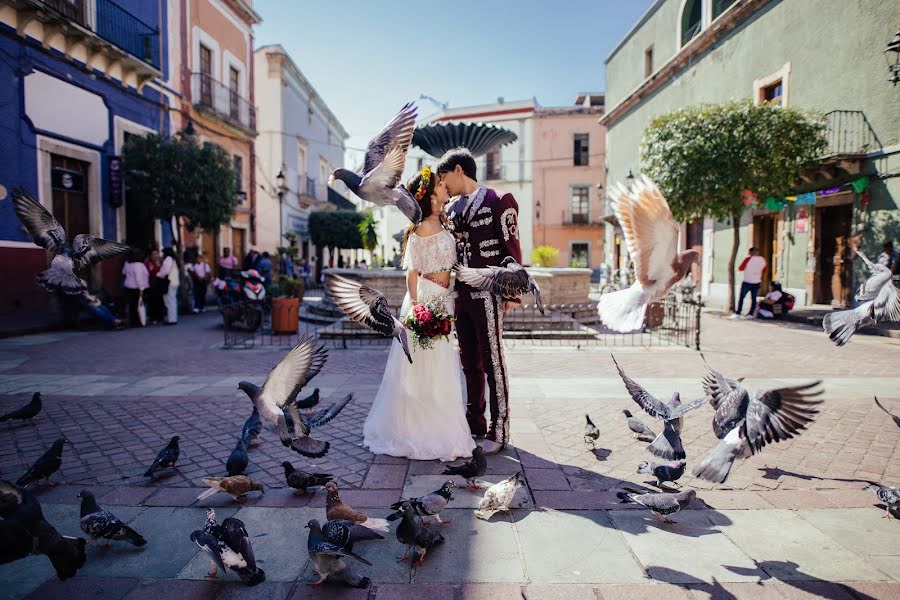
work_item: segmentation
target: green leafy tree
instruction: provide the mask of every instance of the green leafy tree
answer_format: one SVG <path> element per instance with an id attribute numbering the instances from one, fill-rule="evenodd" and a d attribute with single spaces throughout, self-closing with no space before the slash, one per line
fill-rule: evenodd
<path id="1" fill-rule="evenodd" d="M 533 247 L 531 254 L 531 261 L 534 266 L 543 268 L 552 267 L 555 265 L 559 255 L 559 250 L 554 247 L 547 245 Z"/>
<path id="2" fill-rule="evenodd" d="M 319 270 L 323 264 L 323 251 L 326 247 L 335 250 L 340 248 L 351 249 L 364 247 L 360 232 L 360 226 L 365 216 L 355 211 L 345 210 L 337 210 L 335 211 L 314 211 L 310 213 L 309 222 L 309 230 L 312 241 L 317 246 L 318 266 Z M 318 279 L 319 272 L 315 275 Z"/>
<path id="3" fill-rule="evenodd" d="M 368 211 L 364 213 L 363 219 L 359 224 L 358 228 L 363 248 L 371 252 L 377 248 L 379 242 L 377 226 L 379 222 L 376 220 L 372 211 Z"/>
<path id="4" fill-rule="evenodd" d="M 826 147 L 825 126 L 820 116 L 792 108 L 783 108 L 765 104 L 758 106 L 749 101 L 734 101 L 721 104 L 701 104 L 689 106 L 655 118 L 644 133 L 641 151 L 643 171 L 654 180 L 666 197 L 674 217 L 681 222 L 705 217 L 732 222 L 734 239 L 728 266 L 728 305 L 734 307 L 734 268 L 739 245 L 740 220 L 745 208 L 741 197 L 744 189 L 750 190 L 763 200 L 771 195 L 780 196 L 789 195 L 803 171 L 816 163 Z"/>

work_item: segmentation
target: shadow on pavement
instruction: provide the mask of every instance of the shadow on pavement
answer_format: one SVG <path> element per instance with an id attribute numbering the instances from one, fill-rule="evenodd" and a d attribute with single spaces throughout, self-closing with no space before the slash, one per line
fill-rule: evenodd
<path id="1" fill-rule="evenodd" d="M 843 584 L 831 582 L 816 577 L 801 571 L 797 563 L 790 561 L 754 561 L 757 568 L 765 573 L 764 577 L 760 575 L 759 582 L 773 579 L 802 591 L 813 594 L 831 600 L 844 600 L 847 596 L 861 600 L 878 600 L 858 590 L 853 590 Z M 756 569 L 751 570 L 742 567 L 724 566 L 728 570 L 740 575 L 757 575 Z"/>

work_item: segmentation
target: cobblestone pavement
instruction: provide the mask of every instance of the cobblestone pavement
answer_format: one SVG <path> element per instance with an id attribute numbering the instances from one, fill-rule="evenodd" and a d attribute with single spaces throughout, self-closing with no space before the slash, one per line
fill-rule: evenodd
<path id="1" fill-rule="evenodd" d="M 116 332 L 51 333 L 0 340 L 0 412 L 24 404 L 35 390 L 43 393 L 45 410 L 35 424 L 0 424 L 0 477 L 15 480 L 62 431 L 69 440 L 57 486 L 36 491 L 50 519 L 67 534 L 77 535 L 77 491 L 88 486 L 121 517 L 151 532 L 182 527 L 161 540 L 185 553 L 165 566 L 152 556 L 154 541 L 139 555 L 124 549 L 90 552 L 89 566 L 69 583 L 56 581 L 42 556 L 0 568 L 0 579 L 11 578 L 0 597 L 150 597 L 231 597 L 241 591 L 260 597 L 414 598 L 428 593 L 437 598 L 638 598 L 665 594 L 681 598 L 784 597 L 882 598 L 900 595 L 900 523 L 881 520 L 874 497 L 860 490 L 868 480 L 900 485 L 900 430 L 872 402 L 873 394 L 900 415 L 900 342 L 887 338 L 857 337 L 845 348 L 834 348 L 820 332 L 802 325 L 761 323 L 704 315 L 702 344 L 706 360 L 731 377 L 747 377 L 748 387 L 823 379 L 826 401 L 816 422 L 797 439 L 770 447 L 736 467 L 726 486 L 713 486 L 686 475 L 679 483 L 699 489 L 699 500 L 685 518 L 687 532 L 669 533 L 619 503 L 614 494 L 623 483 L 644 484 L 635 466 L 651 457 L 625 426 L 622 408 L 636 412 L 608 356 L 613 351 L 626 372 L 662 399 L 679 390 L 685 400 L 699 395 L 703 364 L 698 352 L 679 348 L 585 348 L 516 345 L 509 353 L 513 447 L 490 460 L 490 478 L 524 470 L 528 484 L 521 509 L 485 525 L 459 509 L 444 552 L 418 571 L 399 570 L 387 556 L 371 575 L 375 584 L 369 591 L 309 590 L 301 581 L 313 577 L 303 551 L 305 518 L 322 518 L 323 495 L 297 496 L 283 486 L 282 460 L 335 474 L 350 505 L 379 510 L 408 493 L 436 483 L 442 465 L 369 454 L 362 446 L 361 426 L 374 397 L 387 354 L 385 345 L 331 351 L 327 365 L 311 385 L 319 387 L 326 402 L 352 392 L 356 398 L 334 422 L 316 431 L 333 445 L 326 457 L 308 461 L 282 447 L 273 431 L 265 430 L 259 447 L 251 449 L 248 474 L 270 488 L 265 495 L 237 504 L 215 496 L 198 506 L 238 507 L 253 535 L 287 513 L 298 525 L 293 542 L 278 531 L 256 543 L 268 561 L 269 582 L 254 591 L 218 582 L 202 581 L 201 562 L 186 536 L 203 518 L 195 501 L 201 476 L 220 475 L 251 405 L 235 385 L 242 379 L 261 383 L 287 347 L 223 351 L 216 316 L 205 314 L 172 327 Z M 686 418 L 683 438 L 691 464 L 712 448 L 711 409 L 705 406 Z M 173 433 L 182 436 L 181 469 L 152 482 L 141 474 Z M 580 436 L 586 412 L 602 430 L 596 449 L 586 448 Z M 272 545 L 291 553 L 290 568 L 277 569 Z M 584 536 L 585 521 L 593 521 L 600 533 Z M 755 540 L 758 531 L 767 531 L 768 547 Z M 645 415 L 638 415 L 653 428 L 660 425 Z M 794 537 L 780 541 L 781 527 Z M 461 507 L 470 499 L 459 491 Z"/>

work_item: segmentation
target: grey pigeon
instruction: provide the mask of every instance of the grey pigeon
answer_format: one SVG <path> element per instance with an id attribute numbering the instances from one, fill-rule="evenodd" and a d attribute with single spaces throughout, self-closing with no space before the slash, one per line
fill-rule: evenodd
<path id="1" fill-rule="evenodd" d="M 333 581 L 341 581 L 354 588 L 367 588 L 371 582 L 368 577 L 362 577 L 354 573 L 344 561 L 343 558 L 352 558 L 367 565 L 371 566 L 370 562 L 364 558 L 354 553 L 343 545 L 327 539 L 317 519 L 313 519 L 308 522 L 309 533 L 307 543 L 308 554 L 318 575 L 319 579 L 310 585 L 317 586 L 329 579 Z"/>
<path id="2" fill-rule="evenodd" d="M 590 444 L 593 449 L 600 435 L 600 431 L 595 425 L 588 414 L 585 415 L 586 422 L 583 435 L 585 444 Z"/>
<path id="3" fill-rule="evenodd" d="M 477 289 L 490 292 L 504 298 L 515 298 L 529 293 L 533 294 L 536 306 L 543 316 L 544 310 L 539 286 L 527 270 L 512 257 L 506 256 L 501 262 L 501 266 L 491 266 L 484 268 L 473 268 L 457 264 L 453 267 L 457 280 Z"/>
<path id="4" fill-rule="evenodd" d="M 651 492 L 647 493 L 630 488 L 624 488 L 626 492 L 618 492 L 617 497 L 623 502 L 633 502 L 641 505 L 649 509 L 657 521 L 668 524 L 676 523 L 667 517 L 689 506 L 696 495 L 695 489 L 688 489 L 675 493 L 667 492 L 657 493 Z"/>
<path id="5" fill-rule="evenodd" d="M 303 412 L 312 409 L 320 403 L 320 392 L 319 388 L 315 388 L 310 395 L 300 400 L 295 401 L 294 405 Z"/>
<path id="6" fill-rule="evenodd" d="M 524 477 L 523 472 L 519 471 L 509 477 L 488 488 L 474 513 L 477 518 L 485 520 L 489 520 L 495 513 L 499 512 L 508 511 L 511 503 L 517 491 L 524 483 Z"/>
<path id="7" fill-rule="evenodd" d="M 441 473 L 445 475 L 456 475 L 462 477 L 467 480 L 467 486 L 470 491 L 477 488 L 477 480 L 486 473 L 487 465 L 487 459 L 481 446 L 476 445 L 472 452 L 472 458 L 460 465 L 448 467 Z"/>
<path id="8" fill-rule="evenodd" d="M 334 171 L 329 179 L 329 185 L 333 185 L 335 179 L 343 181 L 352 192 L 362 199 L 380 206 L 396 206 L 411 222 L 418 223 L 422 217 L 421 209 L 415 199 L 402 185 L 398 185 L 405 167 L 406 154 L 413 137 L 417 109 L 413 103 L 406 103 L 400 111 L 367 146 L 362 168 L 357 172 L 341 168 Z"/>
<path id="9" fill-rule="evenodd" d="M 328 520 L 321 528 L 324 539 L 352 551 L 354 543 L 361 541 L 376 540 L 385 539 L 380 533 L 365 526 L 350 520 Z"/>
<path id="10" fill-rule="evenodd" d="M 885 515 L 881 518 L 890 518 L 892 513 L 900 512 L 900 491 L 896 488 L 875 484 L 870 484 L 863 488 L 866 491 L 872 492 L 878 499 L 885 503 Z"/>
<path id="11" fill-rule="evenodd" d="M 240 438 L 226 462 L 226 469 L 229 476 L 240 475 L 244 474 L 249 462 L 249 460 L 244 439 Z"/>
<path id="12" fill-rule="evenodd" d="M 394 315 L 384 295 L 379 291 L 368 286 L 332 273 L 326 273 L 325 286 L 332 298 L 345 315 L 354 322 L 361 324 L 386 337 L 394 337 L 401 345 L 410 363 L 412 363 L 406 327 Z"/>
<path id="13" fill-rule="evenodd" d="M 882 405 L 877 397 L 875 397 L 875 402 L 878 407 L 884 412 L 891 417 L 895 425 L 900 426 L 900 418 L 889 411 Z"/>
<path id="14" fill-rule="evenodd" d="M 33 423 L 34 418 L 39 414 L 42 408 L 42 397 L 40 392 L 35 392 L 32 397 L 31 401 L 26 405 L 1 416 L 0 417 L 0 422 L 16 419 L 23 420 L 29 419 Z"/>
<path id="15" fill-rule="evenodd" d="M 662 483 L 671 482 L 675 483 L 684 473 L 686 469 L 686 460 L 680 460 L 676 462 L 668 464 L 661 464 L 645 461 L 640 464 L 637 469 L 637 474 L 650 474 L 656 478 L 658 487 L 664 487 Z"/>
<path id="16" fill-rule="evenodd" d="M 900 291 L 893 284 L 891 270 L 886 266 L 871 262 L 861 251 L 856 252 L 872 273 L 869 278 L 860 285 L 854 299 L 861 304 L 852 309 L 827 313 L 823 319 L 823 328 L 835 345 L 843 346 L 861 327 L 886 320 L 900 323 Z"/>
<path id="17" fill-rule="evenodd" d="M 257 446 L 259 443 L 258 438 L 262 429 L 262 424 L 258 410 L 254 405 L 251 415 L 247 419 L 242 429 L 241 437 L 246 447 Z"/>
<path id="18" fill-rule="evenodd" d="M 48 291 L 61 291 L 70 295 L 80 294 L 88 288 L 80 275 L 90 267 L 106 259 L 127 253 L 131 250 L 130 246 L 117 242 L 94 237 L 88 234 L 79 234 L 73 238 L 71 248 L 67 244 L 67 236 L 65 230 L 49 211 L 45 208 L 26 191 L 20 187 L 13 190 L 12 201 L 16 214 L 27 230 L 35 244 L 50 251 L 53 255 L 50 267 L 37 275 L 38 283 Z"/>
<path id="19" fill-rule="evenodd" d="M 146 545 L 146 540 L 136 531 L 120 520 L 108 511 L 99 507 L 93 493 L 88 490 L 83 490 L 77 495 L 81 498 L 80 517 L 80 529 L 93 540 L 105 539 L 107 547 L 111 541 L 125 541 L 139 547 Z"/>
<path id="20" fill-rule="evenodd" d="M 180 436 L 173 436 L 168 443 L 158 454 L 155 460 L 144 474 L 145 477 L 150 477 L 162 470 L 169 467 L 175 467 L 180 454 L 179 442 Z"/>
<path id="21" fill-rule="evenodd" d="M 400 510 L 403 503 L 408 503 L 412 508 L 416 514 L 420 516 L 423 523 L 427 522 L 427 517 L 434 515 L 439 524 L 449 524 L 452 520 L 442 520 L 440 514 L 447 506 L 449 501 L 453 499 L 451 491 L 456 485 L 453 480 L 447 480 L 438 490 L 422 496 L 406 499 L 391 505 L 392 510 Z"/>
<path id="22" fill-rule="evenodd" d="M 192 532 L 190 538 L 210 557 L 211 569 L 207 577 L 217 577 L 220 568 L 224 571 L 229 569 L 236 573 L 247 586 L 254 586 L 265 581 L 265 571 L 257 566 L 249 535 L 243 522 L 236 518 L 227 518 L 219 525 L 217 523 L 214 509 L 208 509 L 204 529 Z"/>
<path id="23" fill-rule="evenodd" d="M 320 487 L 325 485 L 333 479 L 333 475 L 322 473 L 310 473 L 297 469 L 289 462 L 285 461 L 282 464 L 285 474 L 285 480 L 289 487 L 307 493 L 308 489 L 312 487 Z"/>
<path id="24" fill-rule="evenodd" d="M 634 439 L 636 439 L 642 436 L 654 437 L 657 435 L 638 418 L 634 417 L 628 409 L 622 411 L 626 418 L 628 427 L 632 431 Z"/>
<path id="25" fill-rule="evenodd" d="M 703 386 L 712 406 L 716 409 L 712 424 L 714 433 L 720 442 L 703 461 L 693 467 L 692 474 L 696 477 L 715 483 L 725 482 L 736 459 L 758 453 L 766 445 L 794 437 L 812 421 L 817 413 L 816 406 L 822 402 L 816 398 L 822 392 L 817 387 L 822 381 L 815 381 L 808 384 L 757 391 L 756 395 L 752 397 L 739 381 L 728 378 L 706 363 L 707 373 L 703 381 Z"/>
<path id="26" fill-rule="evenodd" d="M 43 479 L 50 485 L 49 478 L 59 470 L 62 462 L 62 453 L 63 447 L 68 441 L 64 436 L 56 439 L 50 448 L 17 480 L 16 484 L 24 487 Z"/>
<path id="27" fill-rule="evenodd" d="M 444 541 L 443 535 L 419 523 L 416 517 L 416 510 L 409 501 L 402 501 L 397 508 L 397 512 L 389 516 L 388 520 L 402 519 L 396 531 L 397 540 L 406 547 L 404 554 L 398 558 L 398 562 L 408 560 L 410 550 L 413 550 L 413 565 L 422 566 L 427 551 Z M 415 560 L 416 553 L 420 557 Z"/>

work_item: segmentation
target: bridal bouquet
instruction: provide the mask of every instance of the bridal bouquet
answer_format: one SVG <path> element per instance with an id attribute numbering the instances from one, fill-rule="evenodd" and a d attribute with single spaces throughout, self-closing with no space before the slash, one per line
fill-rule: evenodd
<path id="1" fill-rule="evenodd" d="M 433 301 L 428 303 L 415 305 L 409 315 L 405 318 L 404 323 L 412 333 L 413 343 L 422 349 L 431 349 L 435 340 L 441 338 L 448 340 L 454 317 L 446 312 L 443 301 Z"/>

